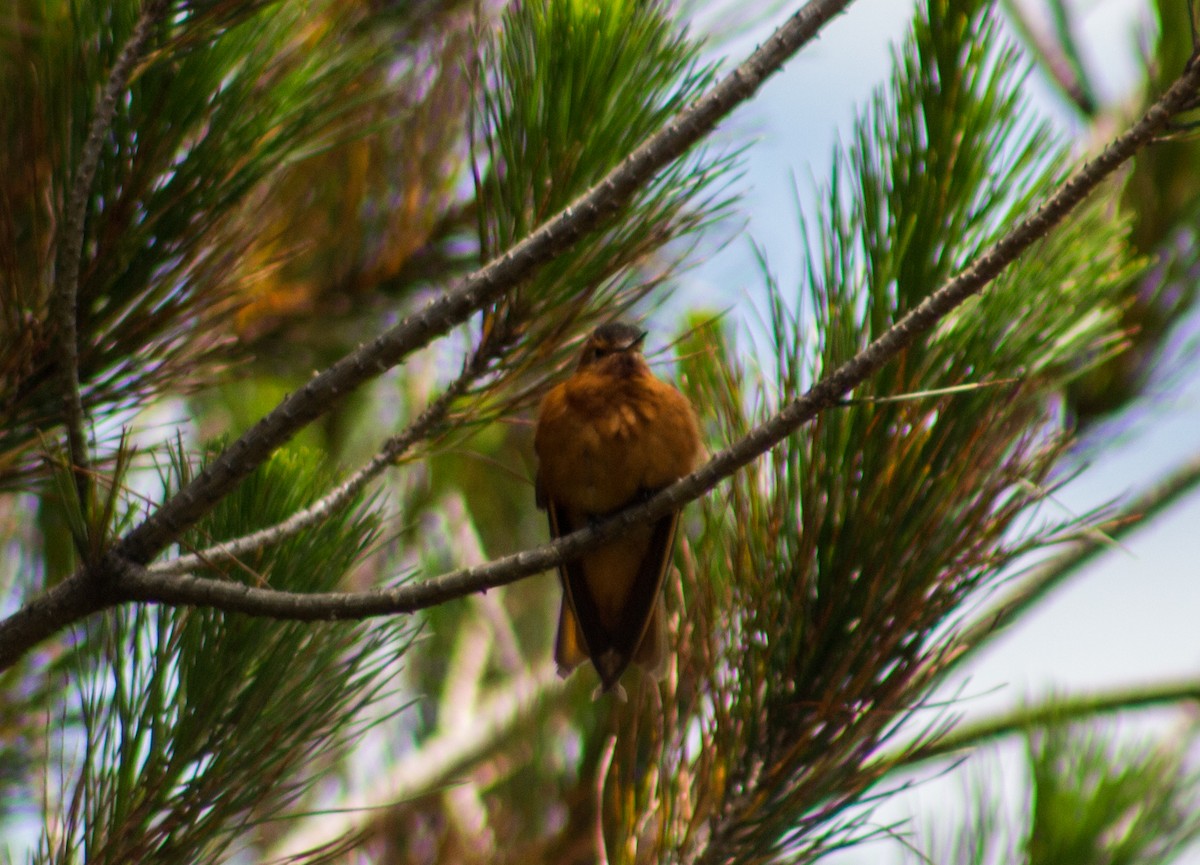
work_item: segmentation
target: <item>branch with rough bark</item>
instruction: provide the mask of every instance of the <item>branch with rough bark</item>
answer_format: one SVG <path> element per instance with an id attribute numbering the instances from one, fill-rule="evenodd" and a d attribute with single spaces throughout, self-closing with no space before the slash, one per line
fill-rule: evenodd
<path id="1" fill-rule="evenodd" d="M 235 539 L 215 544 L 209 548 L 184 555 L 149 567 L 147 572 L 158 575 L 182 575 L 202 566 L 215 567 L 227 564 L 236 564 L 243 556 L 281 542 L 317 524 L 350 502 L 370 483 L 443 421 L 455 399 L 462 395 L 478 377 L 486 366 L 484 362 L 470 364 L 413 422 L 400 433 L 387 439 L 373 457 L 322 498 L 277 524 Z"/>
<path id="2" fill-rule="evenodd" d="M 612 518 L 537 549 L 405 587 L 319 596 L 258 589 L 226 582 L 189 577 L 171 583 L 160 570 L 127 571 L 123 583 L 140 600 L 168 603 L 193 603 L 283 618 L 348 618 L 415 611 L 463 595 L 494 588 L 554 566 L 642 522 L 652 520 L 700 496 L 754 460 L 824 410 L 839 403 L 844 396 L 970 296 L 977 293 L 1032 244 L 1059 223 L 1102 182 L 1141 148 L 1175 115 L 1191 107 L 1196 88 L 1200 86 L 1200 71 L 1194 63 L 1140 122 L 1110 144 L 1100 156 L 1086 164 L 1028 218 L 988 250 L 971 267 L 945 284 L 856 356 L 691 475 L 643 503 Z M 1155 500 L 1169 495 L 1180 483 L 1168 483 L 1165 490 L 1154 490 Z M 1140 499 L 1130 511 L 1136 515 L 1153 507 Z"/>
<path id="3" fill-rule="evenodd" d="M 775 439 L 746 452 L 755 433 L 777 420 L 778 414 L 700 469 L 652 498 L 605 521 L 539 547 L 410 585 L 357 592 L 299 593 L 253 587 L 245 584 L 187 575 L 171 576 L 148 569 L 129 567 L 120 576 L 116 587 L 134 601 L 207 607 L 283 619 L 336 620 L 415 612 L 473 593 L 499 587 L 558 565 L 635 526 L 653 520 L 701 495 L 779 442 Z M 1200 460 L 1193 460 L 1144 495 L 1133 500 L 1111 522 L 1115 527 L 1104 536 L 1081 541 L 1033 575 L 1031 579 L 959 639 L 965 651 L 952 654 L 955 663 L 980 646 L 1059 583 L 1063 577 L 1111 546 L 1112 541 L 1143 525 L 1147 519 L 1195 488 L 1200 479 Z M 703 479 L 707 469 L 722 458 L 736 453 L 746 458 L 708 484 Z"/>
<path id="4" fill-rule="evenodd" d="M 733 109 L 750 98 L 770 75 L 817 34 L 823 25 L 849 4 L 850 0 L 810 0 L 739 66 L 620 163 L 602 181 L 500 257 L 469 276 L 426 307 L 326 369 L 290 396 L 223 452 L 210 466 L 121 540 L 114 551 L 117 557 L 144 565 L 207 512 L 235 486 L 306 425 L 329 410 L 338 399 L 381 374 L 522 282 L 585 234 L 616 214 L 629 199 L 659 172 L 704 137 Z"/>
<path id="5" fill-rule="evenodd" d="M 307 424 L 331 409 L 338 399 L 385 371 L 517 285 L 614 214 L 653 177 L 708 134 L 722 118 L 753 95 L 770 75 L 813 38 L 831 18 L 850 4 L 851 0 L 810 0 L 731 73 L 623 160 L 598 184 L 500 257 L 466 278 L 424 308 L 329 367 L 281 403 L 230 446 L 188 484 L 121 539 L 99 563 L 78 572 L 0 623 L 0 669 L 7 667 L 37 643 L 92 612 L 134 599 L 119 586 L 154 558 Z M 554 565 L 556 559 L 519 575 Z"/>
<path id="6" fill-rule="evenodd" d="M 38 642 L 88 613 L 128 601 L 202 606 L 295 620 L 333 620 L 410 612 L 501 585 L 556 566 L 647 520 L 652 520 L 707 492 L 838 401 L 995 277 L 1059 223 L 1096 188 L 1181 113 L 1194 107 L 1200 83 L 1200 64 L 1194 61 L 1143 118 L 1071 177 L 1036 210 L 962 272 L 932 294 L 866 348 L 698 470 L 645 502 L 545 546 L 412 585 L 361 592 L 296 594 L 218 580 L 151 574 L 141 565 L 174 538 L 329 401 L 392 363 L 473 308 L 499 292 L 600 220 L 650 176 L 704 134 L 732 107 L 749 96 L 789 53 L 805 42 L 841 5 L 810 3 L 714 90 L 623 162 L 607 179 L 512 250 L 418 314 L 341 361 L 291 397 L 230 448 L 212 466 L 110 551 L 101 565 L 108 577 L 100 589 L 81 571 L 0 624 L 0 669 L 7 667 Z"/>

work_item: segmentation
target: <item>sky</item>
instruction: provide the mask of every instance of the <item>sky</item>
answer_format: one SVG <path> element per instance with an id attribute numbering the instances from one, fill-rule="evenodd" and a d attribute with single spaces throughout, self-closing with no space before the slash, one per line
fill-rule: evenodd
<path id="1" fill-rule="evenodd" d="M 1200 496 L 1194 495 L 1079 574 L 979 656 L 956 686 L 964 696 L 959 707 L 966 717 L 979 717 L 1056 693 L 1097 693 L 1125 685 L 1195 677 L 1200 663 L 1200 630 L 1194 623 L 1200 604 L 1200 580 L 1194 579 Z M 782 285 L 794 284 L 801 264 L 796 225 L 797 197 L 809 209 L 839 135 L 846 139 L 854 112 L 889 75 L 891 46 L 903 39 L 913 7 L 909 0 L 858 0 L 732 120 L 737 134 L 752 132 L 758 141 L 746 155 L 742 205 L 748 224 L 723 251 L 699 267 L 683 290 L 687 303 L 722 305 L 754 297 L 760 281 L 749 239 L 762 246 Z M 1137 413 L 1140 420 L 1057 497 L 1066 516 L 1142 489 L 1195 453 L 1200 439 L 1200 377 L 1152 383 Z M 913 817 L 915 826 L 948 830 L 981 777 L 1002 790 L 1011 806 L 1020 787 L 1019 752 L 1009 746 L 960 772 L 924 782 L 879 813 L 879 822 Z M 1086 64 L 1096 72 L 1099 92 L 1106 103 L 1119 100 L 1139 78 L 1135 36 L 1140 4 L 1137 0 L 1093 0 L 1072 5 L 1080 10 Z M 1119 727 L 1128 736 L 1154 738 L 1178 729 L 1179 715 L 1122 716 Z M 829 858 L 840 865 L 905 861 L 899 843 L 884 841 Z M 783 19 L 790 4 L 726 47 L 730 58 L 743 57 Z M 1056 97 L 1035 81 L 1028 86 L 1034 104 L 1069 132 L 1071 119 Z M 1178 859 L 1180 865 L 1200 865 L 1200 850 Z M 1184 327 L 1200 333 L 1200 314 Z"/>

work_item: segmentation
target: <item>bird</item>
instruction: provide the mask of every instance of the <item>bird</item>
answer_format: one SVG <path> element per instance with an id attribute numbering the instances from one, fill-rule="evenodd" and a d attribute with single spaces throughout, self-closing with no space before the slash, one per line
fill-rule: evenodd
<path id="1" fill-rule="evenodd" d="M 536 500 L 538 507 L 547 511 L 551 536 L 557 538 L 594 523 L 652 495 L 695 469 L 701 450 L 699 426 L 692 405 L 680 391 L 653 375 L 641 351 L 647 332 L 626 322 L 611 322 L 597 327 L 585 342 L 575 370 L 546 393 L 539 406 L 534 438 L 537 459 Z M 666 630 L 659 596 L 671 561 L 679 514 L 676 510 L 643 525 L 636 525 L 607 543 L 558 566 L 563 593 L 555 646 L 557 670 L 564 679 L 589 658 L 599 676 L 601 693 L 615 690 L 623 696 L 618 680 L 634 661 L 653 676 L 661 673 L 666 660 Z"/>

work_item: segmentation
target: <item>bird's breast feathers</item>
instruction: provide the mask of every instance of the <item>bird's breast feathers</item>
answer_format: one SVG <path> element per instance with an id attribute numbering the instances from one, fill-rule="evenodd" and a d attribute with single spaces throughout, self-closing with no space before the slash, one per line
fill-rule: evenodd
<path id="1" fill-rule="evenodd" d="M 549 391 L 543 403 L 535 443 L 539 459 L 539 479 L 546 496 L 568 507 L 590 514 L 604 514 L 624 506 L 640 492 L 657 489 L 687 474 L 694 466 L 699 449 L 698 432 L 690 404 L 678 391 L 650 375 L 634 376 L 615 381 L 609 376 L 578 374 Z"/>

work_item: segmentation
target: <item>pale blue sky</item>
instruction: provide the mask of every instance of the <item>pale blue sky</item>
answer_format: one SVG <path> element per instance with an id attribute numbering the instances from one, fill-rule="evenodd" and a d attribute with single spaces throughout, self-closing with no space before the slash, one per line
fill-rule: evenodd
<path id="1" fill-rule="evenodd" d="M 1200 665 L 1200 580 L 1195 579 L 1200 496 L 1195 495 L 1087 570 L 983 654 L 970 668 L 962 710 L 968 716 L 984 714 L 1050 694 L 1105 690 L 1127 684 L 1195 676 Z M 724 306 L 752 298 L 760 286 L 748 238 L 762 244 L 782 285 L 794 284 L 800 265 L 793 178 L 810 201 L 814 178 L 824 178 L 839 128 L 844 136 L 854 111 L 889 74 L 890 45 L 903 37 L 913 5 L 909 0 L 860 0 L 765 88 L 757 100 L 734 117 L 735 129 L 753 131 L 760 140 L 747 154 L 743 202 L 749 230 L 692 275 L 677 301 Z M 1076 514 L 1156 480 L 1200 446 L 1200 375 L 1153 386 L 1139 424 L 1059 496 L 1063 508 Z M 1134 81 L 1138 67 L 1133 34 L 1138 0 L 1098 0 L 1081 4 L 1084 39 L 1103 99 L 1118 99 Z M 924 784 L 880 813 L 881 821 L 913 816 L 917 827 L 932 825 L 948 830 L 981 774 L 1012 792 L 1019 788 L 1011 751 L 968 772 Z M 897 842 L 883 842 L 830 859 L 840 865 L 903 861 L 902 850 Z M 731 58 L 743 56 L 781 20 L 786 8 L 728 47 Z M 1034 82 L 1030 86 L 1031 97 L 1067 131 L 1070 120 L 1052 96 Z M 1150 734 L 1173 729 L 1174 720 L 1158 716 Z M 1146 730 L 1140 718 L 1122 721 L 1122 729 Z M 1178 861 L 1200 863 L 1200 853 Z"/>

